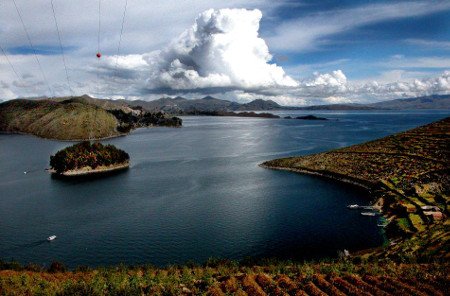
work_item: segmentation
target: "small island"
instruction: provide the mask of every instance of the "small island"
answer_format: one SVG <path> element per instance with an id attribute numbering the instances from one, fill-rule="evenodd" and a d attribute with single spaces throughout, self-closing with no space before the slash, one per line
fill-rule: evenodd
<path id="1" fill-rule="evenodd" d="M 305 116 L 300 116 L 296 117 L 296 119 L 305 120 L 328 120 L 327 118 L 315 116 L 313 115 L 307 115 Z"/>
<path id="2" fill-rule="evenodd" d="M 59 151 L 54 155 L 50 156 L 50 173 L 61 176 L 79 176 L 91 174 L 100 174 L 125 169 L 129 167 L 129 155 L 124 151 L 110 144 L 106 145 L 97 142 L 95 143 L 90 143 L 89 141 L 85 141 L 65 148 Z"/>

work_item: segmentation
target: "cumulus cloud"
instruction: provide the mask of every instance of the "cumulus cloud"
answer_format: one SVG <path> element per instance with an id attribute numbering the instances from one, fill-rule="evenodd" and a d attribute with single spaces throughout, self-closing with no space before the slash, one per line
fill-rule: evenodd
<path id="1" fill-rule="evenodd" d="M 309 91 L 314 93 L 320 93 L 323 95 L 341 93 L 347 92 L 347 78 L 341 70 L 337 70 L 330 73 L 321 74 L 319 73 L 314 73 L 313 79 L 302 81 L 301 86 L 305 91 Z"/>
<path id="2" fill-rule="evenodd" d="M 224 9 L 216 10 L 210 9 L 200 14 L 192 27 L 183 33 L 162 50 L 144 54 L 140 59 L 135 56 L 121 57 L 118 66 L 122 71 L 132 68 L 134 63 L 141 67 L 144 62 L 148 65 L 145 73 L 148 77 L 145 87 L 150 91 L 167 90 L 193 90 L 218 88 L 230 90 L 243 89 L 255 89 L 279 87 L 298 87 L 298 82 L 288 76 L 280 66 L 270 62 L 272 57 L 264 40 L 258 36 L 259 25 L 262 15 L 261 10 L 231 9 Z"/>
<path id="3" fill-rule="evenodd" d="M 446 94 L 450 93 L 450 71 L 444 71 L 440 76 L 436 77 L 419 79 L 415 79 L 411 81 L 404 81 L 391 83 L 381 84 L 375 81 L 364 84 L 356 88 L 355 92 L 362 94 L 368 94 L 377 97 L 386 97 L 386 95 L 390 95 L 391 97 L 414 96 L 436 94 Z"/>
<path id="4" fill-rule="evenodd" d="M 350 98 L 338 96 L 331 96 L 323 99 L 323 101 L 329 104 L 341 104 L 354 103 L 355 101 L 355 100 Z"/>

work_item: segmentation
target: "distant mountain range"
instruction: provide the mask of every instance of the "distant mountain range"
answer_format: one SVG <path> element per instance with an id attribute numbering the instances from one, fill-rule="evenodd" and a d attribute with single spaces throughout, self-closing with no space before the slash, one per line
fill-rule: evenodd
<path id="1" fill-rule="evenodd" d="M 120 109 L 139 106 L 151 112 L 156 112 L 161 111 L 171 114 L 198 114 L 204 112 L 223 112 L 256 111 L 285 110 L 387 110 L 432 109 L 450 109 L 450 95 L 435 95 L 413 98 L 397 99 L 368 104 L 334 104 L 299 107 L 283 106 L 271 100 L 256 99 L 248 103 L 243 104 L 239 103 L 207 96 L 200 99 L 187 99 L 179 96 L 174 98 L 166 97 L 151 101 L 139 100 L 121 100 L 95 99 L 85 95 L 81 97 L 89 102 L 105 109 Z M 49 100 L 60 101 L 70 99 L 70 97 L 65 97 L 61 98 L 54 98 Z M 35 101 L 43 98 L 31 98 Z"/>
<path id="2" fill-rule="evenodd" d="M 198 112 L 213 111 L 221 112 L 240 111 L 258 111 L 281 110 L 379 110 L 436 109 L 450 109 L 450 95 L 433 95 L 414 98 L 397 99 L 369 104 L 337 104 L 297 107 L 283 106 L 271 100 L 267 100 L 257 99 L 245 104 L 219 99 L 209 96 L 199 99 L 187 99 L 182 97 L 168 98 L 163 98 L 152 101 L 137 100 L 133 101 L 124 100 L 114 101 L 113 102 L 120 102 L 125 105 L 134 106 L 141 106 L 150 111 L 162 111 L 173 114 L 193 114 Z"/>
<path id="3" fill-rule="evenodd" d="M 182 97 L 168 98 L 167 97 L 151 101 L 137 100 L 132 101 L 124 100 L 112 101 L 135 107 L 140 106 L 151 112 L 162 111 L 173 114 L 191 114 L 201 112 L 213 112 L 248 111 L 256 111 L 279 110 L 290 108 L 279 105 L 275 101 L 258 99 L 245 104 L 220 99 L 209 96 L 199 99 L 187 99 Z"/>
<path id="4" fill-rule="evenodd" d="M 430 96 L 426 96 L 413 98 L 397 99 L 391 100 L 368 104 L 339 104 L 321 105 L 302 107 L 296 108 L 302 110 L 405 110 L 428 109 L 450 109 L 450 95 L 432 95 Z"/>

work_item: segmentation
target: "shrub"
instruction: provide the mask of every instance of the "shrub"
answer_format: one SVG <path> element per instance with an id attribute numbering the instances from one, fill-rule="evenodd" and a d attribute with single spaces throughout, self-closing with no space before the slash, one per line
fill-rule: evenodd
<path id="1" fill-rule="evenodd" d="M 48 269 L 48 272 L 52 273 L 61 272 L 65 272 L 67 270 L 64 264 L 62 263 L 57 261 L 53 261 Z"/>

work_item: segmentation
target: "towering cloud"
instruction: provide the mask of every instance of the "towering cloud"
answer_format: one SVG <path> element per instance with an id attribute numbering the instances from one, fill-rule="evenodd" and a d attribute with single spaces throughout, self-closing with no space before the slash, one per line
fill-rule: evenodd
<path id="1" fill-rule="evenodd" d="M 169 46 L 162 50 L 142 55 L 142 63 L 137 63 L 136 56 L 122 57 L 119 61 L 119 65 L 123 70 L 130 69 L 130 65 L 141 65 L 144 61 L 148 66 L 148 70 L 141 75 L 149 75 L 146 86 L 150 90 L 170 89 L 175 90 L 195 90 L 208 88 L 241 89 L 246 90 L 279 87 L 294 87 L 299 84 L 287 75 L 281 67 L 270 62 L 272 57 L 264 40 L 258 36 L 259 25 L 262 15 L 259 10 L 234 9 L 226 9 L 216 10 L 210 9 L 200 14 L 193 26 L 171 42 Z"/>

